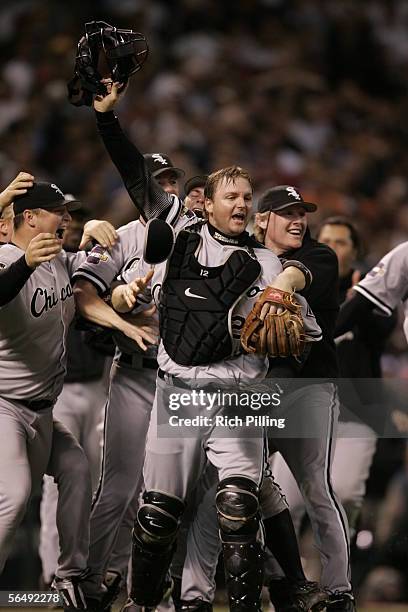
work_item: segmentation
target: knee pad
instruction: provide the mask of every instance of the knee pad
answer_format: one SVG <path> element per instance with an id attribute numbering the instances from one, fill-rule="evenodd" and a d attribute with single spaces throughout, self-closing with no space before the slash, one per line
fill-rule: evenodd
<path id="1" fill-rule="evenodd" d="M 235 535 L 256 535 L 259 524 L 259 488 L 253 481 L 248 478 L 239 476 L 234 476 L 221 480 L 217 488 L 216 499 L 216 506 L 221 534 L 226 536 Z"/>
<path id="2" fill-rule="evenodd" d="M 159 548 L 166 547 L 173 542 L 176 536 L 180 519 L 183 513 L 185 505 L 183 501 L 176 497 L 157 491 L 150 491 L 144 493 L 143 497 L 144 503 L 139 509 L 135 523 L 134 535 L 139 538 L 141 542 L 154 548 L 159 547 Z"/>

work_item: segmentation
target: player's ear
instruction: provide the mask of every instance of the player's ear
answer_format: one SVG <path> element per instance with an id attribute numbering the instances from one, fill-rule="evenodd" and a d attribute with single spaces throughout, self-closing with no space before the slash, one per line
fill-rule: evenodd
<path id="1" fill-rule="evenodd" d="M 208 215 L 213 213 L 213 201 L 209 198 L 205 198 L 204 206 L 207 214 Z"/>
<path id="2" fill-rule="evenodd" d="M 35 211 L 30 209 L 27 209 L 23 211 L 24 220 L 30 227 L 35 228 L 36 226 L 37 216 L 38 216 Z"/>
<path id="3" fill-rule="evenodd" d="M 256 213 L 255 218 L 255 224 L 261 228 L 261 229 L 266 230 L 268 223 L 269 212 L 265 212 L 263 213 Z"/>

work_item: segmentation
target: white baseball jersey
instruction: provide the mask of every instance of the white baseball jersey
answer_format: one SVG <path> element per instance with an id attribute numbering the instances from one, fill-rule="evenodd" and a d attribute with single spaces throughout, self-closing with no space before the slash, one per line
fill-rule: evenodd
<path id="1" fill-rule="evenodd" d="M 61 391 L 66 368 L 66 335 L 75 311 L 74 299 L 70 279 L 73 271 L 85 257 L 85 253 L 81 252 L 73 254 L 63 251 L 52 260 L 41 264 L 35 269 L 15 298 L 0 308 L 0 396 L 11 399 L 55 399 Z M 12 244 L 5 244 L 0 251 L 0 267 L 4 269 L 22 257 L 24 251 Z"/>
<path id="2" fill-rule="evenodd" d="M 376 305 L 378 309 L 388 316 L 390 316 L 397 305 L 403 301 L 405 311 L 404 332 L 408 342 L 408 242 L 404 242 L 385 255 L 375 267 L 353 288 L 359 293 Z"/>

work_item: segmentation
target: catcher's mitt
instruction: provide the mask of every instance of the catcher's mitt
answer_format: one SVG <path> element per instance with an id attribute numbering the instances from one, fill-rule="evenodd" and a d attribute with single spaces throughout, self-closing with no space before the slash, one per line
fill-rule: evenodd
<path id="1" fill-rule="evenodd" d="M 305 344 L 304 324 L 301 314 L 301 307 L 291 293 L 272 287 L 267 287 L 263 292 L 247 317 L 241 332 L 241 345 L 247 353 L 255 353 L 272 357 L 286 357 L 293 356 L 298 357 L 302 354 Z M 281 314 L 267 314 L 263 321 L 260 317 L 262 309 L 266 303 L 272 304 L 285 308 Z"/>

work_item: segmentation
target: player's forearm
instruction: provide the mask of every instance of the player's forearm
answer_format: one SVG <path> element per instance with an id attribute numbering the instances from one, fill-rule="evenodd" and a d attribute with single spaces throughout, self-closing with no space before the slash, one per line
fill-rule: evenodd
<path id="1" fill-rule="evenodd" d="M 284 291 L 293 292 L 302 290 L 305 286 L 306 282 L 304 273 L 296 267 L 290 266 L 285 269 L 278 275 L 273 283 L 273 287 L 278 288 Z"/>
<path id="2" fill-rule="evenodd" d="M 35 269 L 28 266 L 24 254 L 21 258 L 9 265 L 6 269 L 0 270 L 0 306 L 4 306 L 15 298 L 23 287 Z"/>
<path id="3" fill-rule="evenodd" d="M 79 281 L 74 285 L 74 293 L 77 309 L 82 316 L 92 322 L 105 327 L 122 331 L 124 326 L 124 322 L 120 315 L 114 311 L 112 307 L 100 298 L 95 288 L 88 283 Z"/>
<path id="4" fill-rule="evenodd" d="M 353 297 L 342 305 L 339 312 L 334 333 L 335 338 L 342 335 L 351 330 L 357 325 L 364 321 L 369 313 L 375 308 L 375 304 L 364 297 L 360 293 L 355 293 Z"/>
<path id="5" fill-rule="evenodd" d="M 104 113 L 95 111 L 97 120 L 98 130 L 102 138 L 105 147 L 113 162 L 120 174 L 131 199 L 142 216 L 146 220 L 159 216 L 171 206 L 171 200 L 150 174 L 145 164 L 144 157 L 137 148 L 127 137 L 123 131 L 115 114 L 111 111 Z"/>

